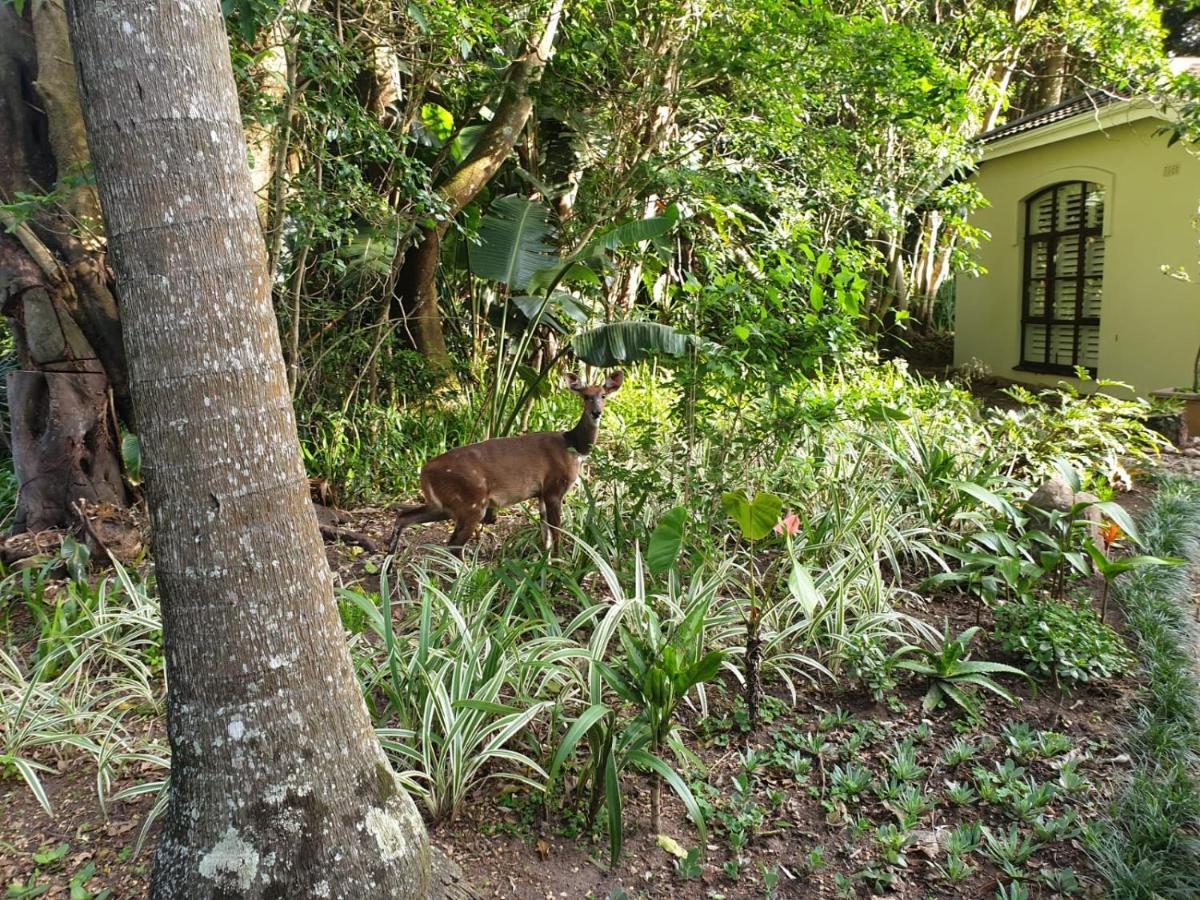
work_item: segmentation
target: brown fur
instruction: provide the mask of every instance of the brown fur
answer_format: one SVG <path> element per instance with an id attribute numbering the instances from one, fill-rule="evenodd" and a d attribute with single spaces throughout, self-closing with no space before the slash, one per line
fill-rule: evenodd
<path id="1" fill-rule="evenodd" d="M 583 408 L 579 423 L 569 432 L 544 432 L 494 439 L 456 448 L 429 460 L 422 469 L 421 482 L 426 504 L 399 510 L 389 547 L 394 553 L 403 529 L 411 524 L 451 519 L 456 523 L 448 545 L 459 549 L 473 536 L 481 523 L 494 521 L 494 510 L 537 498 L 541 512 L 543 545 L 557 549 L 563 498 L 578 478 L 581 455 L 586 455 L 594 444 L 605 399 L 620 387 L 624 375 L 617 371 L 600 386 L 586 386 L 573 374 L 566 375 L 567 386 L 581 397 Z"/>

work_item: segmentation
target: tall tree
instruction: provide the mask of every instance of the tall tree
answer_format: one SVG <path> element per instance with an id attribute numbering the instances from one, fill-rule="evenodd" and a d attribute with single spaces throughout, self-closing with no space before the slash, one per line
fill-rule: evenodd
<path id="1" fill-rule="evenodd" d="M 117 307 L 105 265 L 95 192 L 84 176 L 88 157 L 68 43 L 66 20 L 61 4 L 42 1 L 22 4 L 0 3 L 0 204 L 0 307 L 13 337 L 19 368 L 6 377 L 14 463 L 21 489 L 13 531 L 36 530 L 73 524 L 72 504 L 79 499 L 119 504 L 125 500 L 110 399 L 110 388 L 119 411 L 128 419 L 128 394 Z"/>
<path id="2" fill-rule="evenodd" d="M 67 5 L 83 109 L 120 294 L 131 391 L 139 422 L 163 614 L 172 769 L 170 805 L 159 841 L 151 896 L 156 898 L 277 897 L 415 897 L 427 894 L 430 853 L 422 822 L 381 751 L 355 680 L 332 597 L 332 583 L 306 485 L 275 320 L 220 4 L 183 0 L 69 0 Z"/>

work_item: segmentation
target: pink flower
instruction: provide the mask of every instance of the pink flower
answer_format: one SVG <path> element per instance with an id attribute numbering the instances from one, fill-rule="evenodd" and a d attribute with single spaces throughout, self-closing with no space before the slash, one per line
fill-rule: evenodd
<path id="1" fill-rule="evenodd" d="M 789 511 L 773 528 L 775 533 L 781 535 L 793 536 L 799 532 L 801 523 L 798 516 L 793 512 Z"/>

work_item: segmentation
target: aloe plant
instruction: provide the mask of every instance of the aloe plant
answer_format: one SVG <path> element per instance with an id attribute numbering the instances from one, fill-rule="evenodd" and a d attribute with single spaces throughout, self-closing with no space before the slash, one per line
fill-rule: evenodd
<path id="1" fill-rule="evenodd" d="M 935 709 L 945 701 L 954 703 L 973 717 L 978 715 L 978 706 L 964 688 L 978 687 L 997 695 L 1011 704 L 1016 704 L 1016 696 L 993 679 L 994 675 L 1009 674 L 1028 679 L 1026 674 L 1013 666 L 996 662 L 971 660 L 969 647 L 980 630 L 979 626 L 971 626 L 956 637 L 952 637 L 947 622 L 940 646 L 932 647 L 910 645 L 897 650 L 896 666 L 929 678 L 931 683 L 923 701 L 923 707 L 927 712 Z"/>

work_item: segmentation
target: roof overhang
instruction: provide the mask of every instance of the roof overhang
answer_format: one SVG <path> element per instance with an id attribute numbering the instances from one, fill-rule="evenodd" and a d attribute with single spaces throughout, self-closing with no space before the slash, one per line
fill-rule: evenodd
<path id="1" fill-rule="evenodd" d="M 1122 100 L 1026 131 L 1007 136 L 985 144 L 980 162 L 984 162 L 1075 137 L 1086 135 L 1150 118 L 1157 118 L 1165 121 L 1175 121 L 1178 117 L 1171 109 L 1164 109 L 1146 98 Z"/>

